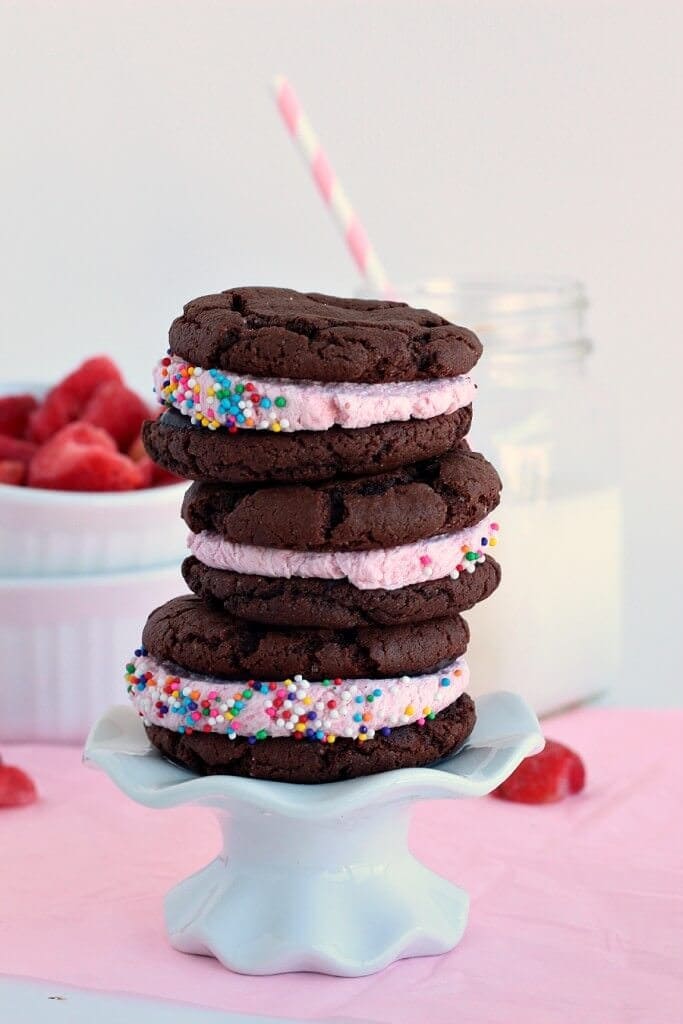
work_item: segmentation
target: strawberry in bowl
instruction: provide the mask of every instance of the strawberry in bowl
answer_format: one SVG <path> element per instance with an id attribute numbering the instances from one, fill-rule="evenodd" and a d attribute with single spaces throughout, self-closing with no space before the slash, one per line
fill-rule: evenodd
<path id="1" fill-rule="evenodd" d="M 185 530 L 177 509 L 187 484 L 155 464 L 142 447 L 141 428 L 145 420 L 156 418 L 162 407 L 147 402 L 126 384 L 117 366 L 106 355 L 89 358 L 52 387 L 36 384 L 0 387 L 0 588 L 4 578 L 52 577 L 129 571 L 175 565 L 184 552 Z"/>
<path id="2" fill-rule="evenodd" d="M 98 492 L 120 492 L 175 483 L 179 480 L 154 464 L 141 447 L 140 434 L 144 420 L 157 416 L 157 411 L 126 385 L 116 365 L 107 356 L 96 356 L 87 360 L 47 392 L 41 400 L 29 392 L 0 396 L 0 483 L 61 491 Z"/>

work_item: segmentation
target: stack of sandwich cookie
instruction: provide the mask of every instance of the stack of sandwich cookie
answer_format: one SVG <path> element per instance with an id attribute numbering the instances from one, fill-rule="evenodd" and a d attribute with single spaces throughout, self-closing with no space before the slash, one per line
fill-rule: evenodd
<path id="1" fill-rule="evenodd" d="M 191 532 L 183 574 L 192 594 L 174 599 L 151 614 L 126 672 L 129 692 L 153 743 L 168 757 L 200 773 L 227 773 L 294 782 L 326 782 L 403 767 L 429 764 L 452 752 L 469 734 L 476 720 L 464 657 L 470 633 L 460 614 L 496 590 L 501 572 L 490 552 L 497 542 L 500 481 L 492 465 L 466 445 L 474 386 L 469 374 L 482 350 L 476 336 L 428 312 L 397 303 L 341 299 L 270 288 L 243 288 L 194 300 L 171 327 L 169 351 L 155 369 L 155 389 L 167 411 L 144 429 L 146 449 L 161 466 L 193 479 L 181 512 Z"/>

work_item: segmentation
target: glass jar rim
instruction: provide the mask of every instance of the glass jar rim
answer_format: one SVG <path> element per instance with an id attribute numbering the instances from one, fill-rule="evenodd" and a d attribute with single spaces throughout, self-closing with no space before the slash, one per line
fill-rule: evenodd
<path id="1" fill-rule="evenodd" d="M 577 278 L 546 274 L 517 273 L 513 274 L 486 274 L 428 278 L 396 285 L 397 297 L 417 308 L 430 309 L 453 322 L 464 324 L 476 332 L 483 340 L 490 358 L 515 361 L 531 354 L 556 357 L 579 358 L 590 353 L 593 347 L 585 332 L 585 313 L 588 303 L 583 283 Z"/>
<path id="2" fill-rule="evenodd" d="M 396 293 L 401 299 L 415 305 L 418 297 L 437 302 L 452 299 L 459 299 L 467 304 L 468 309 L 476 309 L 497 319 L 525 318 L 536 315 L 543 315 L 564 309 L 583 310 L 588 306 L 584 284 L 576 278 L 542 274 L 520 274 L 498 274 L 460 275 L 453 277 L 433 277 L 411 282 L 403 282 L 396 286 Z"/>

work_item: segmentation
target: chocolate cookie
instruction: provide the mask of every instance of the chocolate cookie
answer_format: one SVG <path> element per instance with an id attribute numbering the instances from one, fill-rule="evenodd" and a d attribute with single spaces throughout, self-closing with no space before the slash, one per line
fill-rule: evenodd
<path id="1" fill-rule="evenodd" d="M 388 736 L 378 735 L 362 744 L 355 740 L 340 738 L 333 744 L 303 741 L 298 743 L 289 738 L 270 738 L 251 744 L 244 737 L 232 740 L 214 733 L 194 732 L 190 735 L 174 732 L 161 726 L 150 725 L 145 728 L 150 741 L 165 757 L 199 774 L 225 774 L 296 783 L 319 783 L 339 781 L 401 768 L 427 766 L 450 754 L 468 738 L 474 726 L 476 717 L 473 700 L 463 693 L 456 701 L 422 726 L 414 724 L 394 728 Z"/>
<path id="2" fill-rule="evenodd" d="M 376 678 L 423 674 L 454 660 L 465 652 L 470 634 L 466 624 L 457 614 L 418 624 L 379 628 L 374 626 L 345 630 L 279 630 L 233 618 L 189 595 L 173 599 L 151 613 L 143 630 L 143 646 L 159 661 L 172 663 L 199 674 L 241 680 L 280 680 L 299 674 L 312 681 L 328 678 Z"/>
<path id="3" fill-rule="evenodd" d="M 197 298 L 184 305 L 184 314 L 174 321 L 169 332 L 170 351 L 199 367 L 220 369 L 262 377 L 273 377 L 330 382 L 382 383 L 452 377 L 469 372 L 481 355 L 482 346 L 475 334 L 428 311 L 414 309 L 403 303 L 334 297 L 279 288 L 245 287 Z"/>
<path id="4" fill-rule="evenodd" d="M 341 475 L 364 475 L 381 472 L 443 454 L 459 442 L 469 431 L 472 415 L 471 405 L 452 413 L 428 419 L 386 423 L 364 428 L 349 429 L 334 427 L 326 431 L 282 433 L 243 431 L 234 434 L 222 429 L 212 431 L 191 424 L 188 418 L 174 410 L 169 410 L 159 419 L 144 423 L 143 439 L 146 450 L 154 461 L 174 474 L 188 479 L 216 481 L 234 484 L 261 482 L 323 481 Z"/>
<path id="5" fill-rule="evenodd" d="M 396 626 L 442 618 L 467 610 L 492 594 L 499 584 L 501 573 L 499 564 L 488 556 L 472 573 L 462 573 L 456 581 L 448 577 L 416 584 L 393 590 L 361 590 L 344 580 L 303 579 L 295 577 L 284 579 L 235 573 L 207 567 L 193 557 L 187 557 L 182 566 L 183 576 L 190 589 L 205 601 L 220 607 L 228 614 L 242 619 L 277 626 L 307 628 L 348 629 L 360 626 Z"/>
<path id="6" fill-rule="evenodd" d="M 294 486 L 239 488 L 206 482 L 195 482 L 185 495 L 181 514 L 193 532 L 213 531 L 236 543 L 310 551 L 344 551 L 389 548 L 446 533 L 454 533 L 478 523 L 498 505 L 501 485 L 497 472 L 480 454 L 464 449 L 454 449 L 439 458 L 373 476 L 324 483 Z"/>

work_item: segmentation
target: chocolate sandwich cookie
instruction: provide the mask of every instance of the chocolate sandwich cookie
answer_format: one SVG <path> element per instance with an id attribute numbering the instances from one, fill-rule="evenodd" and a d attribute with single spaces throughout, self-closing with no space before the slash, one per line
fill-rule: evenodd
<path id="1" fill-rule="evenodd" d="M 296 743 L 290 739 L 266 739 L 254 744 L 243 738 L 229 740 L 214 733 L 194 732 L 190 734 L 173 732 L 159 725 L 145 725 L 148 738 L 167 759 L 201 775 L 245 775 L 250 778 L 265 778 L 275 782 L 337 782 L 362 775 L 373 775 L 398 768 L 417 768 L 432 764 L 455 752 L 472 731 L 476 718 L 473 699 L 465 692 L 455 702 L 423 725 L 402 725 L 387 736 L 380 736 L 361 744 L 352 739 L 339 739 L 334 743 Z"/>
<path id="2" fill-rule="evenodd" d="M 225 774 L 296 783 L 318 783 L 331 782 L 403 768 L 429 765 L 449 755 L 468 738 L 476 721 L 474 704 L 468 694 L 462 694 L 457 700 L 423 725 L 411 724 L 392 729 L 389 735 L 378 735 L 362 745 L 353 739 L 338 738 L 333 744 L 310 742 L 295 743 L 291 738 L 270 738 L 254 743 L 240 737 L 230 741 L 223 735 L 198 731 L 181 733 L 156 725 L 145 725 L 150 742 L 166 757 L 198 774 Z"/>
<path id="3" fill-rule="evenodd" d="M 382 589 L 362 590 L 345 580 L 279 578 L 226 571 L 205 566 L 196 557 L 189 557 L 183 562 L 182 571 L 188 587 L 202 599 L 241 619 L 284 627 L 346 629 L 362 626 L 397 626 L 443 618 L 469 609 L 492 594 L 500 583 L 501 571 L 497 562 L 489 557 L 471 573 L 461 573 L 454 579 L 448 576 L 391 590 Z"/>
<path id="4" fill-rule="evenodd" d="M 501 482 L 495 469 L 479 454 L 457 447 L 441 457 L 370 477 L 334 481 L 330 483 L 289 486 L 238 488 L 207 482 L 196 482 L 186 493 L 182 508 L 182 516 L 193 532 L 212 531 L 235 543 L 309 551 L 357 551 L 387 548 L 446 533 L 454 533 L 480 522 L 499 504 Z"/>
<path id="5" fill-rule="evenodd" d="M 168 410 L 159 419 L 144 423 L 143 439 L 146 450 L 154 461 L 174 474 L 188 479 L 214 481 L 236 484 L 263 482 L 324 481 L 335 477 L 374 474 L 443 454 L 459 442 L 470 430 L 472 410 L 469 405 L 450 413 L 430 418 L 386 423 L 350 429 L 334 426 L 327 430 L 284 433 L 244 430 L 233 433 L 224 428 L 209 430 L 197 425 L 176 410 Z"/>
<path id="6" fill-rule="evenodd" d="M 279 630 L 233 618 L 192 595 L 174 598 L 151 613 L 143 630 L 143 644 L 149 654 L 162 663 L 172 663 L 201 675 L 229 679 L 278 680 L 300 673 L 311 680 L 330 678 L 374 678 L 417 675 L 443 665 L 465 653 L 470 632 L 463 619 L 456 615 L 413 625 L 380 628 L 372 626 L 346 630 L 299 629 L 295 631 Z"/>
<path id="7" fill-rule="evenodd" d="M 174 320 L 169 333 L 170 352 L 200 367 L 209 367 L 261 377 L 330 382 L 384 383 L 454 377 L 469 372 L 481 355 L 482 345 L 473 332 L 452 324 L 430 311 L 414 309 L 403 303 L 335 297 L 280 288 L 244 287 L 194 299 L 185 305 L 183 315 Z"/>

